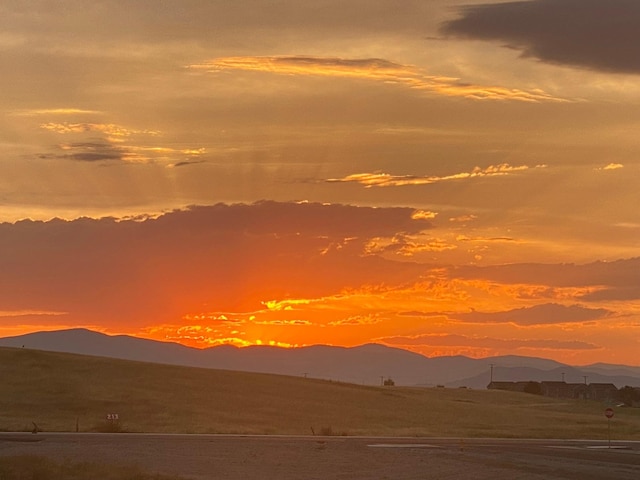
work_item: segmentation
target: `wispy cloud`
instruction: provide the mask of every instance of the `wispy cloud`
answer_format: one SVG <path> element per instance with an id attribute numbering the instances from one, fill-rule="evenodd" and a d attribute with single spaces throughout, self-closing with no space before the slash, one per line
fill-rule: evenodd
<path id="1" fill-rule="evenodd" d="M 340 326 L 352 326 L 373 325 L 381 323 L 382 321 L 379 314 L 368 314 L 366 315 L 353 315 L 348 317 L 333 321 L 329 322 L 328 325 L 333 327 Z"/>
<path id="2" fill-rule="evenodd" d="M 504 176 L 528 170 L 532 167 L 524 165 L 518 166 L 514 166 L 506 164 L 492 165 L 485 168 L 476 167 L 471 171 L 442 176 L 393 175 L 386 173 L 366 173 L 352 174 L 342 178 L 327 179 L 326 182 L 349 182 L 363 184 L 366 188 L 375 187 L 381 187 L 417 185 L 423 185 L 449 181 L 487 177 Z M 544 168 L 544 166 L 540 165 L 533 168 Z"/>
<path id="3" fill-rule="evenodd" d="M 624 165 L 619 163 L 609 163 L 609 164 L 603 167 L 597 168 L 595 169 L 600 171 L 604 170 L 605 171 L 616 170 L 624 168 Z"/>
<path id="4" fill-rule="evenodd" d="M 10 113 L 15 116 L 23 116 L 28 117 L 50 115 L 92 115 L 101 114 L 102 112 L 94 110 L 90 110 L 75 108 L 55 108 L 51 109 L 30 109 L 16 110 Z"/>
<path id="5" fill-rule="evenodd" d="M 54 311 L 38 310 L 26 310 L 4 311 L 0 311 L 0 318 L 5 317 L 14 317 L 37 316 L 56 316 L 67 315 L 67 312 Z"/>
<path id="6" fill-rule="evenodd" d="M 118 161 L 133 163 L 140 163 L 149 161 L 148 157 L 135 153 L 127 147 L 115 144 L 108 141 L 99 139 L 100 140 L 81 142 L 74 142 L 61 144 L 57 147 L 63 153 L 45 154 L 38 155 L 44 159 L 50 158 L 67 159 L 85 162 Z"/>
<path id="7" fill-rule="evenodd" d="M 491 242 L 506 243 L 525 243 L 522 241 L 516 239 L 512 237 L 480 237 L 478 236 L 474 237 L 470 237 L 466 235 L 456 235 L 456 241 L 461 242 L 467 242 L 474 243 L 472 242 L 485 243 Z M 450 219 L 450 221 L 457 221 L 454 219 Z"/>
<path id="8" fill-rule="evenodd" d="M 41 154 L 39 158 L 65 158 L 84 162 L 118 161 L 129 163 L 146 163 L 154 161 L 166 161 L 171 162 L 167 166 L 172 167 L 195 163 L 193 160 L 206 153 L 205 148 L 185 148 L 179 149 L 171 147 L 142 145 L 136 143 L 131 137 L 150 136 L 155 137 L 160 136 L 161 132 L 153 130 L 135 129 L 112 123 L 66 122 L 46 122 L 39 125 L 41 129 L 62 135 L 68 135 L 83 140 L 60 144 L 56 147 L 64 153 Z"/>
<path id="9" fill-rule="evenodd" d="M 231 70 L 262 72 L 287 75 L 337 77 L 363 79 L 399 85 L 436 94 L 473 99 L 512 100 L 529 102 L 564 101 L 541 90 L 528 90 L 512 89 L 499 86 L 484 86 L 465 83 L 457 78 L 428 75 L 418 68 L 410 65 L 404 65 L 377 58 L 349 59 L 333 57 L 293 56 L 272 56 L 266 57 L 247 56 L 243 57 L 220 57 L 205 63 L 189 65 L 190 69 L 212 72 Z"/>
<path id="10" fill-rule="evenodd" d="M 472 214 L 468 214 L 466 215 L 462 215 L 455 217 L 448 218 L 450 222 L 462 223 L 465 223 L 473 221 L 477 219 L 478 218 L 476 215 Z"/>
<path id="11" fill-rule="evenodd" d="M 158 136 L 160 132 L 156 131 L 131 129 L 115 124 L 91 123 L 75 123 L 63 122 L 61 123 L 51 122 L 40 124 L 40 128 L 57 133 L 62 134 L 97 132 L 107 135 L 113 141 L 117 141 L 135 134 L 141 134 Z"/>
<path id="12" fill-rule="evenodd" d="M 565 306 L 551 303 L 553 304 L 544 304 L 531 307 L 499 312 L 478 312 L 460 313 L 450 316 L 459 321 L 474 323 L 511 323 L 522 326 L 544 325 L 570 323 L 579 323 L 603 319 L 611 316 L 613 313 L 605 309 L 593 309 L 582 307 L 578 305 Z"/>
<path id="13" fill-rule="evenodd" d="M 394 253 L 401 256 L 410 257 L 423 252 L 440 252 L 457 249 L 458 247 L 444 239 L 436 238 L 430 238 L 426 240 L 419 240 L 413 236 L 398 234 L 391 237 L 377 237 L 370 240 L 365 246 L 365 252 L 370 255 L 374 255 L 386 253 Z"/>

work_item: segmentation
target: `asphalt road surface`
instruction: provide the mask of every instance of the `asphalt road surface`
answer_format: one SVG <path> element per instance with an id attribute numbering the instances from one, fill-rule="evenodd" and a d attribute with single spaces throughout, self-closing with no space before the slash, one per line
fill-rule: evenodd
<path id="1" fill-rule="evenodd" d="M 640 442 L 612 442 L 610 448 L 607 441 L 417 438 L 193 435 L 46 433 L 30 434 L 0 433 L 0 456 L 29 454 L 65 460 L 137 466 L 151 473 L 177 474 L 190 479 L 238 480 L 253 479 L 303 480 L 312 479 L 369 480 L 373 479 L 412 480 L 472 479 L 547 480 L 565 479 L 576 480 L 640 480 Z"/>

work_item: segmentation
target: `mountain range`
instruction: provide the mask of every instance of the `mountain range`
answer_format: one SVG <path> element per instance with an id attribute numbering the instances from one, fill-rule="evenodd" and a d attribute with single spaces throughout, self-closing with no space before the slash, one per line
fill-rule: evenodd
<path id="1" fill-rule="evenodd" d="M 612 383 L 619 388 L 628 385 L 640 388 L 640 367 L 599 363 L 577 367 L 542 358 L 509 355 L 476 359 L 463 356 L 428 357 L 402 349 L 376 344 L 368 344 L 355 347 L 343 347 L 320 345 L 297 348 L 284 348 L 269 346 L 236 347 L 227 345 L 198 349 L 171 342 L 164 342 L 123 335 L 112 336 L 85 329 L 63 330 L 37 332 L 19 336 L 0 338 L 0 347 L 24 348 L 195 367 L 301 376 L 368 385 L 380 385 L 384 380 L 391 379 L 396 385 L 411 386 L 435 386 L 485 388 L 492 379 L 496 381 L 565 381 L 569 383 Z"/>

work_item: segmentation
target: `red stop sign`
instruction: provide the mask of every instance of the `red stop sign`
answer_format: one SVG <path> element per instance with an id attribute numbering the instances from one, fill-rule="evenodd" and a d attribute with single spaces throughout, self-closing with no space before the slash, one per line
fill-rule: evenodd
<path id="1" fill-rule="evenodd" d="M 605 411 L 605 416 L 610 419 L 611 418 L 614 416 L 614 410 L 611 408 L 607 408 Z"/>

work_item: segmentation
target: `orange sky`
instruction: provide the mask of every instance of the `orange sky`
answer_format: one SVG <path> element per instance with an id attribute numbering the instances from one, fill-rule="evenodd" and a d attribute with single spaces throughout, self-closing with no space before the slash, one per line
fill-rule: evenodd
<path id="1" fill-rule="evenodd" d="M 381 0 L 298 2 L 187 0 L 121 2 L 64 0 L 55 4 L 13 2 L 0 7 L 0 336 L 78 326 L 199 346 L 268 344 L 290 346 L 324 343 L 346 346 L 377 342 L 431 355 L 462 354 L 476 357 L 504 354 L 541 356 L 576 364 L 600 362 L 638 364 L 640 316 L 640 164 L 639 5 L 623 0 L 589 0 L 500 2 L 443 0 L 390 2 Z"/>
<path id="2" fill-rule="evenodd" d="M 436 239 L 439 227 L 429 216 L 409 208 L 379 208 L 309 203 L 262 202 L 249 205 L 219 205 L 172 212 L 156 218 L 120 220 L 112 218 L 7 223 L 0 225 L 2 253 L 0 331 L 4 337 L 36 330 L 84 326 L 108 333 L 123 333 L 161 340 L 170 340 L 201 348 L 229 343 L 237 346 L 265 344 L 285 347 L 324 344 L 352 346 L 373 342 L 409 349 L 429 356 L 459 354 L 480 357 L 504 354 L 543 356 L 575 364 L 603 361 L 634 364 L 637 353 L 638 303 L 640 259 L 584 263 L 516 263 L 496 265 L 464 262 L 454 265 L 435 260 L 444 249 Z M 453 251 L 466 249 L 467 238 L 449 245 Z M 487 251 L 502 248 L 502 241 L 483 243 Z M 461 251 L 460 258 L 469 258 L 474 252 Z"/>

